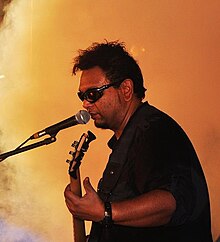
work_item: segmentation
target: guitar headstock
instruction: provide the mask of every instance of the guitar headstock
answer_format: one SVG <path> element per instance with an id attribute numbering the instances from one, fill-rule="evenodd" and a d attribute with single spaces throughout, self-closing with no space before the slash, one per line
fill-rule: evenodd
<path id="1" fill-rule="evenodd" d="M 84 153 L 88 150 L 90 142 L 96 139 L 96 136 L 90 131 L 86 132 L 88 133 L 83 133 L 79 140 L 80 141 L 74 141 L 71 146 L 75 149 L 72 152 L 72 150 L 68 153 L 71 155 L 71 159 L 66 160 L 67 163 L 69 163 L 69 175 L 75 179 L 77 179 L 77 168 L 78 170 L 81 164 L 81 161 L 84 155 Z"/>

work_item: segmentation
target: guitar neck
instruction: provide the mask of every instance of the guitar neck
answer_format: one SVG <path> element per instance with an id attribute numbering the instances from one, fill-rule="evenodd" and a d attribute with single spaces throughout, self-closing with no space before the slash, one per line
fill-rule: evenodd
<path id="1" fill-rule="evenodd" d="M 70 154 L 72 155 L 72 159 L 66 161 L 70 164 L 69 168 L 70 182 L 70 187 L 72 192 L 76 195 L 80 197 L 82 197 L 81 181 L 80 176 L 80 172 L 79 167 L 81 163 L 81 161 L 85 151 L 87 151 L 90 142 L 96 139 L 95 135 L 90 131 L 88 131 L 88 134 L 84 133 L 81 137 L 79 141 L 80 142 L 74 142 L 71 146 L 75 148 L 75 152 L 70 151 L 69 155 Z M 73 217 L 73 226 L 74 238 L 74 242 L 86 242 L 85 222 L 82 220 Z"/>
<path id="2" fill-rule="evenodd" d="M 85 221 L 72 217 L 73 221 L 73 226 L 74 242 L 86 242 Z M 75 179 L 70 176 L 70 183 L 71 191 L 75 194 L 81 197 L 82 196 L 81 181 L 80 176 L 80 172 L 78 168 L 77 173 L 77 179 Z"/>
<path id="3" fill-rule="evenodd" d="M 72 192 L 76 195 L 81 197 L 82 196 L 81 181 L 79 168 L 76 172 L 77 177 L 76 179 L 70 176 L 70 187 Z"/>

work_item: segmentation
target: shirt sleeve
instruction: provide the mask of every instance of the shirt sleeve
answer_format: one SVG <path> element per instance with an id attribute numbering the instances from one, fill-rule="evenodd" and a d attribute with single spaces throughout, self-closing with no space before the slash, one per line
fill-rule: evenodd
<path id="1" fill-rule="evenodd" d="M 137 150 L 135 160 L 135 179 L 137 190 L 142 194 L 157 189 L 161 189 L 169 191 L 172 194 L 176 201 L 176 210 L 173 215 L 169 225 L 179 225 L 185 222 L 191 215 L 193 206 L 193 188 L 191 176 L 191 151 L 188 139 L 183 131 L 174 121 L 161 118 L 155 121 L 149 123 L 145 129 L 138 129 L 136 135 L 134 147 Z"/>

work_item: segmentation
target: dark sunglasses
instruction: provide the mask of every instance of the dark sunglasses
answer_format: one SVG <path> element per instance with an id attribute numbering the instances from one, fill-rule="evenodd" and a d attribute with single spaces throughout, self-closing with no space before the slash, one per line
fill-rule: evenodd
<path id="1" fill-rule="evenodd" d="M 109 83 L 111 84 L 104 85 L 98 88 L 93 88 L 86 90 L 88 91 L 83 92 L 79 91 L 77 94 L 81 101 L 87 100 L 88 102 L 93 103 L 95 102 L 103 96 L 103 91 L 107 89 L 112 86 L 114 86 L 122 82 L 123 81 L 116 81 L 118 82 Z"/>

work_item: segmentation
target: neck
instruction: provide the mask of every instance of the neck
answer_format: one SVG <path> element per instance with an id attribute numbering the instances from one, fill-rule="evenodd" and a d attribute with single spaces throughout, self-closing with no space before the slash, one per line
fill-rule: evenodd
<path id="1" fill-rule="evenodd" d="M 142 104 L 141 100 L 137 99 L 133 100 L 128 104 L 127 110 L 126 108 L 125 113 L 121 123 L 118 129 L 114 131 L 114 133 L 117 139 L 119 139 L 123 131 L 129 120 L 138 107 Z"/>

